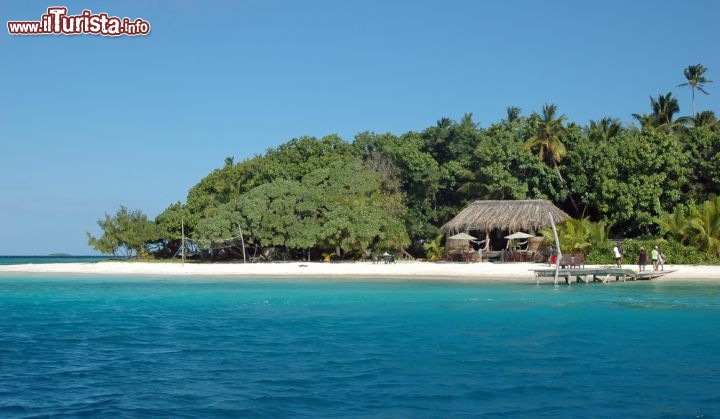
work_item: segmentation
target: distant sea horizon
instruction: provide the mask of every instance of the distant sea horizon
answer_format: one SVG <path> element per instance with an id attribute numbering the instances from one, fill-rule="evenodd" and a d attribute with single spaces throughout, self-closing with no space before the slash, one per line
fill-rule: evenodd
<path id="1" fill-rule="evenodd" d="M 31 264 L 64 263 L 89 263 L 107 260 L 118 259 L 118 256 L 106 255 L 77 255 L 59 254 L 39 255 L 0 255 L 0 265 Z"/>

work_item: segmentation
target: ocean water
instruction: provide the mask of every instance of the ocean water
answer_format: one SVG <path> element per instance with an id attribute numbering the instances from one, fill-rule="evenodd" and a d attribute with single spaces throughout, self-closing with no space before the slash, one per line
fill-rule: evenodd
<path id="1" fill-rule="evenodd" d="M 86 263 L 97 262 L 112 259 L 116 257 L 108 256 L 83 256 L 61 255 L 55 256 L 0 256 L 0 265 L 32 264 L 63 263 Z"/>
<path id="2" fill-rule="evenodd" d="M 61 416 L 108 417 L 507 417 L 720 417 L 720 285 L 653 281 L 562 286 L 494 282 L 478 284 L 448 281 L 276 280 L 20 276 L 0 275 L 0 418 Z"/>

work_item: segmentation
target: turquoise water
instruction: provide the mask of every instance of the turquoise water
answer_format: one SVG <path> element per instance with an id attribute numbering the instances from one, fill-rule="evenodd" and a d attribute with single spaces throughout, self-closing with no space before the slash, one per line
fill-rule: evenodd
<path id="1" fill-rule="evenodd" d="M 52 277 L 0 275 L 0 417 L 73 416 L 110 417 L 470 417 L 720 417 L 720 285 L 655 282 L 596 284 L 564 286 L 496 283 L 474 284 L 448 281 L 264 280 Z"/>

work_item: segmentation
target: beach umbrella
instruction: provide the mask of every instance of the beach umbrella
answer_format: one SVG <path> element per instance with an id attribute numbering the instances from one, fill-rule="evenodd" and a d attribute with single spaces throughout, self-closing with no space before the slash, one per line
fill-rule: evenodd
<path id="1" fill-rule="evenodd" d="M 476 238 L 468 234 L 464 233 L 458 233 L 454 235 L 449 237 L 448 239 L 459 240 L 466 240 L 474 242 L 478 242 Z M 463 252 L 465 252 L 466 245 L 463 245 Z"/>
<path id="2" fill-rule="evenodd" d="M 530 234 L 522 232 L 515 232 L 517 233 L 513 233 L 507 236 L 505 236 L 505 238 L 510 240 L 517 239 L 526 239 L 533 236 Z"/>
<path id="3" fill-rule="evenodd" d="M 474 241 L 478 240 L 474 237 L 468 234 L 464 233 L 459 233 L 449 237 L 449 239 L 458 240 L 468 240 Z"/>
<path id="4" fill-rule="evenodd" d="M 514 251 L 515 247 L 513 244 L 515 239 L 516 240 L 526 239 L 532 237 L 534 237 L 533 236 L 527 233 L 521 232 L 516 232 L 504 237 L 508 240 L 506 248 L 508 249 L 512 246 Z M 520 244 L 525 244 L 524 242 Z"/>

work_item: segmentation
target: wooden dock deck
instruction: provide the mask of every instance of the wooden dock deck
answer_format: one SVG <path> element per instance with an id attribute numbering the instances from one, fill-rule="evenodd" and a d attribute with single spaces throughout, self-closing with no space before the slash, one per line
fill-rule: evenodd
<path id="1" fill-rule="evenodd" d="M 568 286 L 571 282 L 571 278 L 575 277 L 577 283 L 599 282 L 608 283 L 612 277 L 616 281 L 652 280 L 675 271 L 673 270 L 654 271 L 652 270 L 639 272 L 632 269 L 612 267 L 598 267 L 594 268 L 583 268 L 561 269 L 558 272 L 558 278 L 563 278 Z M 540 278 L 555 278 L 556 269 L 551 268 L 545 269 L 531 269 L 535 272 L 536 283 L 539 283 Z"/>

